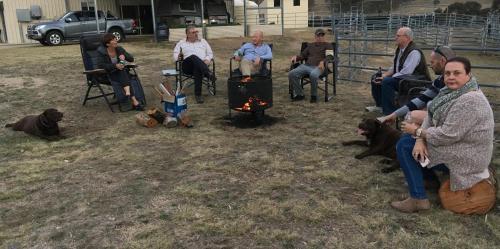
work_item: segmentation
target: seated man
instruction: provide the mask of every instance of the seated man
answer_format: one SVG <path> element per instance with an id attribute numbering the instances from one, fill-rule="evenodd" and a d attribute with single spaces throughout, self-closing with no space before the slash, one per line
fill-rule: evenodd
<path id="1" fill-rule="evenodd" d="M 431 86 L 419 96 L 413 99 L 407 104 L 388 115 L 380 118 L 381 122 L 394 122 L 397 117 L 401 117 L 405 116 L 408 112 L 416 110 L 420 110 L 426 107 L 428 102 L 432 100 L 439 92 L 439 90 L 445 86 L 444 81 L 443 73 L 444 67 L 448 59 L 455 57 L 454 51 L 450 48 L 446 46 L 440 46 L 431 51 L 430 61 L 430 65 L 435 74 L 439 76 L 433 81 Z M 426 114 L 420 115 L 420 118 L 416 117 L 417 115 L 412 114 L 412 118 L 416 123 L 421 124 Z"/>
<path id="2" fill-rule="evenodd" d="M 397 32 L 395 40 L 398 47 L 397 47 L 392 67 L 380 77 L 371 83 L 372 91 L 372 95 L 377 105 L 366 107 L 366 110 L 371 112 L 375 111 L 382 112 L 387 115 L 395 111 L 394 101 L 395 93 L 398 89 L 400 80 L 406 77 L 407 79 L 410 75 L 413 79 L 430 80 L 430 77 L 427 68 L 425 58 L 422 51 L 416 47 L 416 45 L 413 41 L 413 33 L 411 29 L 407 27 L 402 27 Z"/>
<path id="3" fill-rule="evenodd" d="M 208 66 L 213 58 L 213 53 L 211 47 L 205 39 L 198 38 L 198 32 L 194 26 L 188 26 L 186 29 L 186 38 L 179 41 L 174 48 L 173 56 L 175 61 L 179 60 L 183 60 L 182 67 L 182 71 L 186 74 L 194 76 L 195 92 L 196 103 L 203 103 L 203 99 L 201 95 L 203 77 L 206 77 L 215 82 L 216 78 L 215 75 L 209 70 Z"/>
<path id="4" fill-rule="evenodd" d="M 310 102 L 314 104 L 317 100 L 317 89 L 319 77 L 324 73 L 325 67 L 324 59 L 326 58 L 325 51 L 333 49 L 332 44 L 325 41 L 325 31 L 322 29 L 316 29 L 315 34 L 314 43 L 309 43 L 307 47 L 303 50 L 299 56 L 293 56 L 291 60 L 294 63 L 303 59 L 306 59 L 306 63 L 299 66 L 288 73 L 289 82 L 292 84 L 293 88 L 292 101 L 297 101 L 304 100 L 304 95 L 301 83 L 301 78 L 305 76 L 309 76 L 311 83 L 311 97 Z"/>
<path id="5" fill-rule="evenodd" d="M 263 31 L 258 30 L 253 33 L 252 38 L 252 42 L 245 43 L 240 49 L 236 52 L 234 57 L 236 61 L 240 61 L 240 71 L 245 78 L 241 81 L 248 81 L 251 75 L 257 73 L 261 70 L 262 66 L 263 60 L 272 60 L 272 50 L 268 44 L 263 43 Z"/>

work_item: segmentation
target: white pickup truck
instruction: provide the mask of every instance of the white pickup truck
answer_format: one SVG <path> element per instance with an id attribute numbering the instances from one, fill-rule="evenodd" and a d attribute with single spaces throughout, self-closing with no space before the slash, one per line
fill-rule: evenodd
<path id="1" fill-rule="evenodd" d="M 94 11 L 70 11 L 58 19 L 53 21 L 34 24 L 29 25 L 27 31 L 27 38 L 39 41 L 42 45 L 60 45 L 66 40 L 77 40 L 82 36 L 88 34 L 95 34 L 97 31 L 97 25 Z M 98 11 L 99 21 L 98 19 L 100 32 L 106 32 L 114 34 L 120 42 L 125 38 L 125 34 L 133 34 L 137 33 L 137 25 L 133 19 L 119 19 L 107 13 L 106 17 L 102 11 Z"/>

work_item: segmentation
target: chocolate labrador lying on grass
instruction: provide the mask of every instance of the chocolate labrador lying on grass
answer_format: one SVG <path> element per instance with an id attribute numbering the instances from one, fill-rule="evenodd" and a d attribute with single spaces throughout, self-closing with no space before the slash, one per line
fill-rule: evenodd
<path id="1" fill-rule="evenodd" d="M 51 140 L 56 140 L 64 138 L 60 133 L 59 127 L 57 122 L 62 121 L 63 113 L 53 108 L 45 110 L 41 115 L 30 115 L 23 118 L 15 123 L 5 125 L 5 127 L 10 127 L 16 131 L 23 131 L 26 133 L 40 137 L 44 139 Z"/>
<path id="2" fill-rule="evenodd" d="M 363 119 L 361 123 L 358 126 L 358 134 L 365 136 L 366 140 L 347 141 L 342 143 L 344 146 L 355 145 L 368 146 L 369 148 L 365 151 L 355 156 L 356 159 L 361 159 L 368 156 L 375 155 L 381 155 L 389 158 L 393 160 L 382 160 L 383 163 L 390 163 L 391 166 L 382 169 L 382 173 L 389 173 L 399 168 L 399 164 L 397 160 L 396 149 L 396 144 L 401 136 L 401 132 L 385 124 L 381 124 L 377 119 Z"/>

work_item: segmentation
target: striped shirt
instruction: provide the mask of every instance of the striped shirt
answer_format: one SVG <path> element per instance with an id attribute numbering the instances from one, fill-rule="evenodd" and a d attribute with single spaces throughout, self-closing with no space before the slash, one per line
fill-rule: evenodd
<path id="1" fill-rule="evenodd" d="M 395 113 L 398 117 L 401 117 L 405 115 L 410 111 L 418 110 L 422 109 L 427 106 L 427 103 L 436 97 L 439 92 L 439 90 L 445 86 L 444 81 L 444 77 L 441 75 L 433 81 L 433 84 L 428 88 L 419 96 L 413 99 L 407 104 L 396 110 Z"/>

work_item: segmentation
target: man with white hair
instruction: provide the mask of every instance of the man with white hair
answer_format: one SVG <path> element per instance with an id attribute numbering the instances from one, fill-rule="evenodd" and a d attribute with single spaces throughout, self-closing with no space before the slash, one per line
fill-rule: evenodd
<path id="1" fill-rule="evenodd" d="M 236 61 L 240 61 L 240 71 L 244 77 L 243 81 L 246 81 L 250 80 L 250 76 L 257 73 L 261 70 L 264 60 L 272 60 L 272 50 L 268 44 L 263 43 L 263 32 L 257 29 L 252 36 L 252 42 L 245 43 L 237 52 L 234 57 Z"/>
<path id="2" fill-rule="evenodd" d="M 425 80 L 430 80 L 430 77 L 423 52 L 419 49 L 413 41 L 413 31 L 408 27 L 402 27 L 397 31 L 395 40 L 397 47 L 392 67 L 381 76 L 371 82 L 372 94 L 377 106 L 372 106 L 366 107 L 366 110 L 372 112 L 382 112 L 386 115 L 393 113 L 396 109 L 394 104 L 395 92 L 397 92 L 399 87 L 399 80 L 407 78 Z"/>

